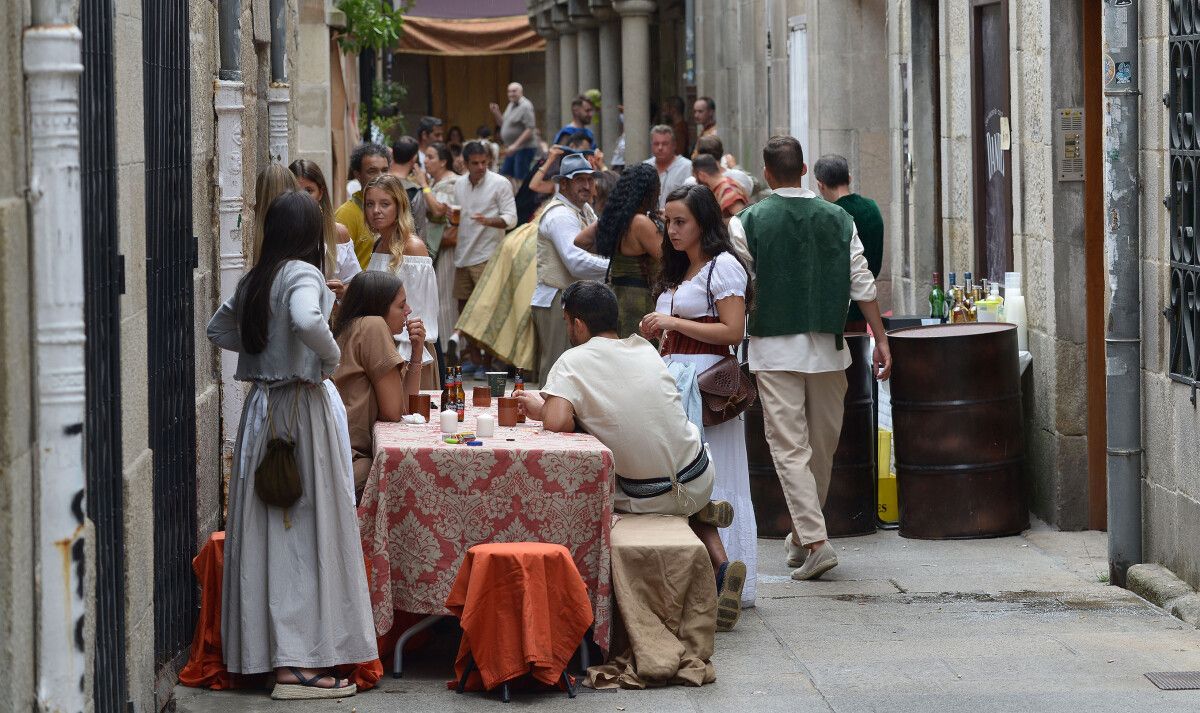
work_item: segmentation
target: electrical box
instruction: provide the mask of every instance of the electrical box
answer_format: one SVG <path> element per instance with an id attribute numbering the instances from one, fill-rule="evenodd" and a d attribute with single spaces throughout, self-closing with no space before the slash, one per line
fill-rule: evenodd
<path id="1" fill-rule="evenodd" d="M 1056 135 L 1056 156 L 1058 164 L 1058 181 L 1084 181 L 1083 113 L 1083 108 L 1065 108 L 1057 110 L 1058 124 Z"/>

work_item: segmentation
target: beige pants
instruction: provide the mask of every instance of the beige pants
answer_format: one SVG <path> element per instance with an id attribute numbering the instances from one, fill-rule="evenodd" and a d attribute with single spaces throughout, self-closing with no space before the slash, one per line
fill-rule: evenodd
<path id="1" fill-rule="evenodd" d="M 843 371 L 816 373 L 765 371 L 756 373 L 758 392 L 763 405 L 765 434 L 796 531 L 805 545 L 828 539 L 822 508 L 828 493 L 834 456 L 841 433 L 847 379 Z"/>
<path id="2" fill-rule="evenodd" d="M 562 312 L 562 291 L 560 290 L 554 297 L 550 307 L 531 307 L 531 314 L 535 329 L 538 345 L 538 384 L 545 385 L 551 367 L 564 352 L 571 347 Z"/>

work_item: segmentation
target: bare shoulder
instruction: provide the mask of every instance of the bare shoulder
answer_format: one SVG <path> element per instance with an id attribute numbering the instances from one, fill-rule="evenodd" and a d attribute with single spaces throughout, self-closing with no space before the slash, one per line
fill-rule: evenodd
<path id="1" fill-rule="evenodd" d="M 406 240 L 404 246 L 404 255 L 411 256 L 428 257 L 428 252 L 423 240 L 415 235 L 410 235 Z"/>
<path id="2" fill-rule="evenodd" d="M 347 227 L 338 221 L 335 225 L 337 236 L 337 243 L 347 243 L 351 242 L 351 236 Z"/>

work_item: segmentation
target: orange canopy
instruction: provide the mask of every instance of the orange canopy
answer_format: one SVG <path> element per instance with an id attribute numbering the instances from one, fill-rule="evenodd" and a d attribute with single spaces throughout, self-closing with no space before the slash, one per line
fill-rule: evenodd
<path id="1" fill-rule="evenodd" d="M 529 18 L 524 15 L 488 18 L 452 19 L 405 15 L 404 28 L 396 52 L 400 53 L 451 56 L 470 56 L 525 53 L 545 50 L 545 42 L 529 24 Z"/>

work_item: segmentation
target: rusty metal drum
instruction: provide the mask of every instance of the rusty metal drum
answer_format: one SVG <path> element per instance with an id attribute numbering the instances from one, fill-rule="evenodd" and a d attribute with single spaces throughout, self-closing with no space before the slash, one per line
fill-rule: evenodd
<path id="1" fill-rule="evenodd" d="M 1025 453 L 1016 326 L 1002 323 L 977 323 L 903 328 L 888 333 L 894 364 L 891 380 L 891 397 L 901 536 L 922 539 L 957 539 L 1016 535 L 1030 526 L 1021 473 Z"/>
<path id="2" fill-rule="evenodd" d="M 874 403 L 870 365 L 870 338 L 864 334 L 846 334 L 845 345 L 852 355 L 852 364 L 847 370 L 847 388 L 842 431 L 835 456 L 830 488 L 823 510 L 829 537 L 842 537 L 867 534 L 875 532 L 876 510 Z M 764 432 L 761 402 L 757 401 L 745 413 L 745 429 L 750 485 L 759 536 L 765 538 L 783 538 L 792 529 L 792 520 L 772 460 L 769 445 Z"/>

